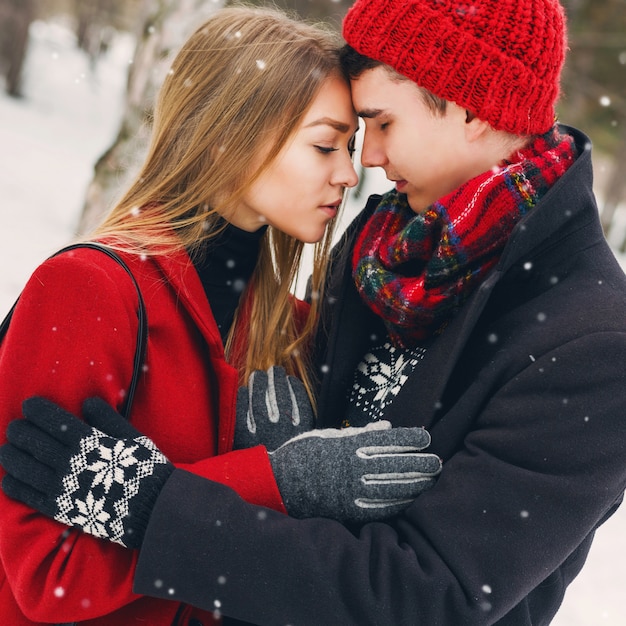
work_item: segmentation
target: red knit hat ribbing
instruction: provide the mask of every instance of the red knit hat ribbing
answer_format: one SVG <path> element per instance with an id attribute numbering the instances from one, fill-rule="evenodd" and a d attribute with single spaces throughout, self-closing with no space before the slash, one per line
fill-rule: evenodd
<path id="1" fill-rule="evenodd" d="M 521 135 L 545 133 L 553 124 L 555 115 L 554 107 L 559 94 L 559 80 L 565 54 L 566 32 L 564 11 L 558 0 L 476 0 L 472 2 L 455 0 L 357 0 L 348 12 L 343 23 L 343 37 L 358 53 L 390 66 L 437 96 L 469 110 L 495 128 Z"/>

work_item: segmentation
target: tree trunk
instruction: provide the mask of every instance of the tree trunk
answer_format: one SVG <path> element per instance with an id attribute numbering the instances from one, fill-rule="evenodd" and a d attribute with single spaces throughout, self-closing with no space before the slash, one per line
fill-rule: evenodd
<path id="1" fill-rule="evenodd" d="M 0 60 L 5 67 L 6 83 L 6 93 L 17 98 L 21 95 L 21 80 L 22 70 L 28 47 L 29 27 L 35 17 L 35 0 L 11 0 L 0 7 Z"/>
<path id="2" fill-rule="evenodd" d="M 144 154 L 150 130 L 148 124 L 155 96 L 169 68 L 172 53 L 177 51 L 200 23 L 224 4 L 224 0 L 144 0 L 137 36 L 137 44 L 133 61 L 129 68 L 125 108 L 116 139 L 98 160 L 94 168 L 94 176 L 87 189 L 86 198 L 78 228 L 79 235 L 87 233 L 99 222 L 115 200 L 121 184 L 125 184 L 134 173 Z"/>

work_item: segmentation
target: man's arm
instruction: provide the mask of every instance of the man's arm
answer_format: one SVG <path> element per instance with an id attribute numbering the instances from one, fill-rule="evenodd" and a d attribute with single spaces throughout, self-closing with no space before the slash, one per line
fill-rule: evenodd
<path id="1" fill-rule="evenodd" d="M 626 427 L 622 372 L 626 370 L 626 339 L 619 333 L 600 333 L 575 340 L 537 359 L 497 391 L 467 437 L 463 448 L 445 463 L 438 483 L 413 503 L 395 522 L 364 525 L 357 536 L 336 522 L 324 519 L 294 520 L 245 503 L 229 490 L 176 470 L 162 491 L 151 518 L 136 571 L 134 590 L 138 593 L 177 598 L 204 608 L 218 608 L 225 615 L 260 624 L 362 625 L 433 624 L 491 625 L 507 615 L 507 623 L 524 624 L 536 607 L 527 598 L 534 590 L 544 616 L 556 612 L 562 589 L 576 574 L 589 546 L 591 533 L 621 496 L 626 484 Z M 572 567 L 562 567 L 572 557 Z"/>

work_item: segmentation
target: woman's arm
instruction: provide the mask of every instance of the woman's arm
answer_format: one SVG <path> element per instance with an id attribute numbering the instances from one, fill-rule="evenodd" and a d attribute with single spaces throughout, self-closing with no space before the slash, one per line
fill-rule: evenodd
<path id="1" fill-rule="evenodd" d="M 123 269 L 98 251 L 82 251 L 53 258 L 37 269 L 24 290 L 0 352 L 0 438 L 4 443 L 6 424 L 10 419 L 21 415 L 21 401 L 34 394 L 44 394 L 71 411 L 78 412 L 85 395 L 98 395 L 119 408 L 124 400 L 124 392 L 131 379 L 137 324 L 135 291 Z M 8 581 L 23 612 L 35 621 L 71 621 L 79 614 L 82 619 L 109 612 L 138 598 L 130 591 L 136 553 L 76 532 L 68 532 L 67 528 L 0 494 L 0 553 Z M 92 571 L 98 571 L 98 585 L 89 586 L 89 606 L 85 607 L 86 583 Z"/>

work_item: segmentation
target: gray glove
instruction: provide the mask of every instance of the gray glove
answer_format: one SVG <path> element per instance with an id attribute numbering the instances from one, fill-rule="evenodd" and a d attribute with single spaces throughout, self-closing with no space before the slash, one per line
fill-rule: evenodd
<path id="1" fill-rule="evenodd" d="M 432 486 L 441 470 L 441 461 L 438 455 L 420 452 L 430 444 L 430 434 L 422 428 L 391 428 L 390 422 L 378 421 L 361 428 L 331 429 L 318 429 L 294 437 L 269 455 L 275 478 L 288 513 L 296 518 L 327 517 L 343 522 L 363 523 L 380 520 L 396 515 L 407 506 L 422 492 Z"/>
<path id="2" fill-rule="evenodd" d="M 269 450 L 274 450 L 293 437 L 314 428 L 315 418 L 305 387 L 298 378 L 288 375 L 283 367 L 275 366 L 265 371 L 257 370 L 252 373 L 248 381 L 248 386 L 241 387 L 238 392 L 234 441 L 234 449 L 241 449 L 263 444 Z"/>

